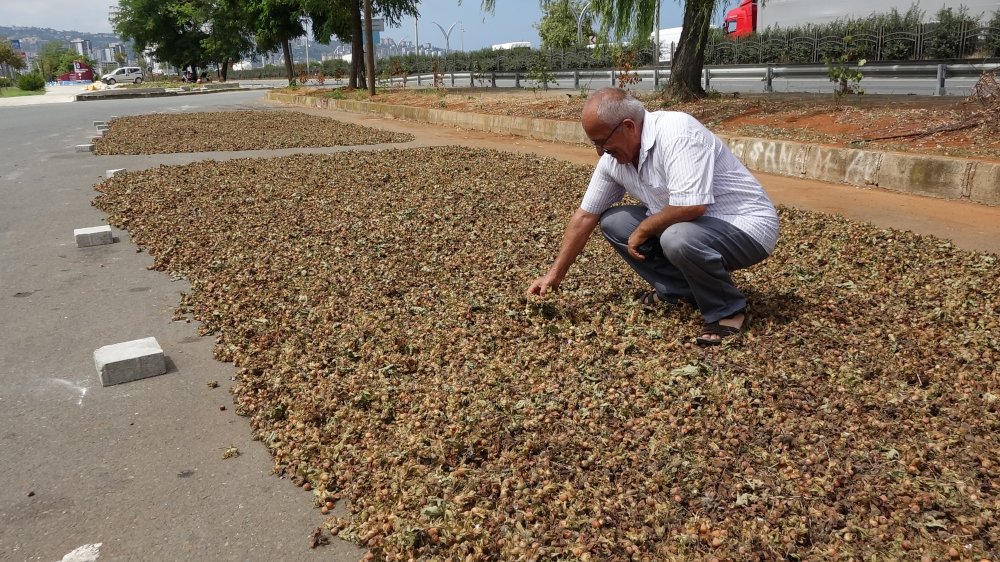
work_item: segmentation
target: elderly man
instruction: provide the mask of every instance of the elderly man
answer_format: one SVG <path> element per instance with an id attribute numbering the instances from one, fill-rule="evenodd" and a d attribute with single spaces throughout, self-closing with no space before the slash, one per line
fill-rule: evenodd
<path id="1" fill-rule="evenodd" d="M 653 287 L 639 298 L 642 304 L 675 303 L 682 298 L 696 303 L 705 325 L 696 340 L 699 345 L 718 345 L 726 337 L 741 332 L 745 319 L 746 298 L 733 284 L 730 271 L 751 266 L 767 258 L 777 244 L 778 214 L 760 184 L 719 138 L 686 113 L 664 111 L 648 112 L 640 102 L 621 89 L 607 88 L 596 91 L 587 101 L 582 112 L 582 125 L 600 157 L 580 207 L 569 220 L 557 258 L 546 274 L 533 281 L 527 293 L 544 296 L 549 289 L 557 289 L 598 223 L 606 239 L 634 270 Z M 643 204 L 611 207 L 627 193 Z"/>

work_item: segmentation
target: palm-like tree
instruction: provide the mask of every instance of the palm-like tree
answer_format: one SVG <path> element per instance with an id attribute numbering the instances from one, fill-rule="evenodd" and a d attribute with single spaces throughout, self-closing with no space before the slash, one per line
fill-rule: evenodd
<path id="1" fill-rule="evenodd" d="M 684 0 L 683 28 L 676 51 L 672 59 L 670 78 L 665 88 L 665 96 L 684 101 L 705 97 L 706 93 L 701 84 L 701 79 L 711 20 L 719 0 Z M 615 39 L 632 39 L 646 35 L 653 29 L 655 17 L 661 0 L 593 0 L 592 8 Z M 483 11 L 494 11 L 496 0 L 481 0 Z M 554 0 L 539 0 L 543 6 Z"/>

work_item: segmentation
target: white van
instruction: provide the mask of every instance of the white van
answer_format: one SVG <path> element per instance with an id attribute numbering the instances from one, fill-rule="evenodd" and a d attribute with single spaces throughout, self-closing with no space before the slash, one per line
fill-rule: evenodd
<path id="1" fill-rule="evenodd" d="M 112 85 L 118 83 L 131 83 L 140 84 L 144 79 L 144 71 L 139 67 L 120 67 L 110 73 L 106 74 L 101 77 L 101 81 L 107 84 Z"/>

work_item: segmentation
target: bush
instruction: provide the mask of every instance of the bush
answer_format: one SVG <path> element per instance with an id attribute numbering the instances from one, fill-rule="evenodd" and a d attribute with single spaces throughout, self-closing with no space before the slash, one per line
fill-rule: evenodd
<path id="1" fill-rule="evenodd" d="M 42 76 L 37 72 L 32 72 L 21 75 L 18 79 L 18 88 L 25 91 L 34 91 L 43 90 L 45 86 L 45 82 Z"/>
<path id="2" fill-rule="evenodd" d="M 987 37 L 987 42 L 990 48 L 992 49 L 991 56 L 1000 57 L 1000 10 L 996 10 L 988 24 Z"/>
<path id="3" fill-rule="evenodd" d="M 930 40 L 930 56 L 936 59 L 955 59 L 970 56 L 977 48 L 977 35 L 969 31 L 978 28 L 978 20 L 969 15 L 967 9 L 961 5 L 957 12 L 951 8 L 942 8 L 937 14 L 938 22 L 933 31 Z"/>
<path id="4" fill-rule="evenodd" d="M 13 86 L 13 83 L 11 79 L 6 77 L 0 76 L 0 88 L 8 88 Z"/>

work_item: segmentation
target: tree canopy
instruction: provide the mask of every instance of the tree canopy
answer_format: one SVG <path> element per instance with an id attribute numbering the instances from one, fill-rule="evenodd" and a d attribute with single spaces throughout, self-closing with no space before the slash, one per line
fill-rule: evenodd
<path id="1" fill-rule="evenodd" d="M 178 67 L 191 66 L 197 68 L 209 62 L 226 63 L 230 60 L 238 59 L 253 52 L 251 20 L 245 7 L 245 3 L 238 0 L 119 0 L 118 10 L 109 18 L 115 31 L 125 39 L 132 41 L 139 52 L 150 51 L 157 60 Z"/>
<path id="2" fill-rule="evenodd" d="M 5 64 L 16 70 L 20 70 L 26 68 L 26 62 L 19 52 L 15 51 L 9 41 L 0 39 L 0 64 Z"/>
<path id="3" fill-rule="evenodd" d="M 543 48 L 567 48 L 578 44 L 578 32 L 579 16 L 583 13 L 583 20 L 581 26 L 583 37 L 590 37 L 593 33 L 590 11 L 584 12 L 586 6 L 584 0 L 556 0 L 543 5 L 543 17 L 535 27 L 538 31 Z"/>

